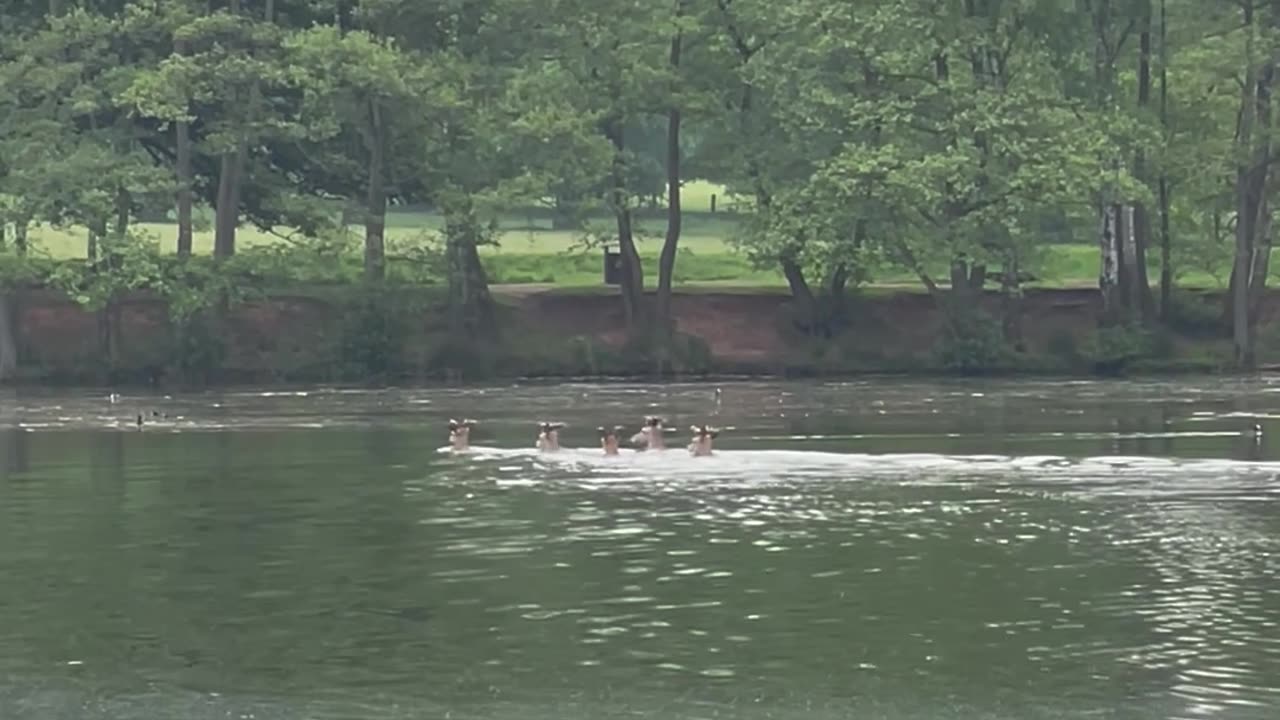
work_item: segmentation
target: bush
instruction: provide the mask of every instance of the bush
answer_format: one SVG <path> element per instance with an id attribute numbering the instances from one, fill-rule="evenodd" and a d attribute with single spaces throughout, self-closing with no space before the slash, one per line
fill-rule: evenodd
<path id="1" fill-rule="evenodd" d="M 406 314 L 398 305 L 394 296 L 382 289 L 370 287 L 364 296 L 347 307 L 343 317 L 340 355 L 345 376 L 363 379 L 376 377 L 383 378 L 397 374 L 403 369 L 401 361 L 407 327 L 402 319 Z"/>
<path id="2" fill-rule="evenodd" d="M 1277 361 L 1280 357 L 1280 322 L 1273 322 L 1259 326 L 1256 342 L 1256 356 L 1259 362 L 1268 363 Z"/>
<path id="3" fill-rule="evenodd" d="M 498 370 L 499 353 L 492 345 L 475 340 L 445 335 L 428 362 L 428 366 L 431 371 L 440 373 L 447 378 L 455 378 L 461 380 L 479 380 L 493 376 Z"/>
<path id="4" fill-rule="evenodd" d="M 711 371 L 714 363 L 714 357 L 709 344 L 701 337 L 682 333 L 678 333 L 672 338 L 671 349 L 671 354 L 673 362 L 673 371 L 697 374 L 704 374 Z"/>
<path id="5" fill-rule="evenodd" d="M 222 334 L 215 331 L 212 320 L 207 313 L 201 312 L 189 315 L 173 323 L 173 341 L 171 363 L 181 376 L 190 380 L 198 378 L 206 379 L 222 367 L 226 359 L 227 349 Z"/>
<path id="6" fill-rule="evenodd" d="M 1046 349 L 1051 356 L 1069 362 L 1075 362 L 1081 359 L 1081 353 L 1079 344 L 1074 334 L 1067 330 L 1061 329 L 1052 334 L 1047 342 Z"/>
<path id="7" fill-rule="evenodd" d="M 1092 362 L 1095 373 L 1107 375 L 1122 375 L 1134 361 L 1155 356 L 1156 343 L 1151 333 L 1136 325 L 1118 325 L 1098 329 L 1090 339 L 1087 348 L 1087 355 Z"/>
<path id="8" fill-rule="evenodd" d="M 1006 368 L 1011 365 L 1011 351 L 1005 342 L 999 323 L 989 315 L 979 310 L 965 310 L 949 312 L 933 351 L 936 359 L 947 371 L 963 373 L 975 373 Z"/>
<path id="9" fill-rule="evenodd" d="M 1221 307 L 1205 301 L 1203 295 L 1183 289 L 1173 289 L 1166 315 L 1168 326 L 1188 335 L 1201 336 L 1216 336 L 1223 335 L 1225 329 L 1221 320 Z"/>

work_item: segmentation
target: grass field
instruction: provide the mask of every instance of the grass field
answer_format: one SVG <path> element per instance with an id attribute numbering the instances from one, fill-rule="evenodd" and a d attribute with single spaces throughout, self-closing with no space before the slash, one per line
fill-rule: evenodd
<path id="1" fill-rule="evenodd" d="M 493 284 L 546 284 L 573 287 L 602 286 L 601 250 L 586 246 L 587 232 L 603 240 L 612 237 L 615 228 L 610 218 L 600 217 L 590 220 L 586 232 L 553 230 L 547 213 L 509 214 L 501 218 L 499 244 L 482 248 L 482 256 Z M 721 187 L 696 181 L 684 188 L 685 214 L 675 281 L 680 284 L 769 288 L 786 286 L 778 270 L 756 268 L 729 243 L 737 227 L 732 213 L 709 213 L 711 194 L 720 195 L 720 207 L 726 206 Z M 1033 269 L 1039 279 L 1032 285 L 1049 287 L 1096 286 L 1099 265 L 1097 249 L 1091 245 L 1054 245 L 1044 248 L 1040 264 Z M 388 250 L 394 270 L 397 243 L 426 239 L 441 229 L 444 220 L 433 212 L 394 210 L 387 215 Z M 42 251 L 56 258 L 85 257 L 86 235 L 85 229 L 41 226 L 31 229 L 31 238 Z M 638 211 L 636 231 L 648 282 L 656 283 L 654 269 L 665 229 L 664 210 Z M 135 230 L 156 241 L 164 252 L 175 252 L 176 228 L 172 223 L 137 223 Z M 242 250 L 281 244 L 282 237 L 247 225 L 239 230 L 237 244 Z M 918 278 L 899 268 L 885 268 L 874 274 L 876 285 L 919 287 Z M 1221 281 L 1202 271 L 1179 276 L 1179 285 L 1193 287 L 1221 287 Z M 209 254 L 213 248 L 212 230 L 200 228 L 194 235 L 194 253 Z M 351 259 L 354 277 L 359 260 L 357 251 Z M 935 276 L 945 280 L 945 268 L 936 268 Z M 353 227 L 353 243 L 363 230 Z M 1151 278 L 1158 277 L 1158 268 L 1152 267 Z"/>

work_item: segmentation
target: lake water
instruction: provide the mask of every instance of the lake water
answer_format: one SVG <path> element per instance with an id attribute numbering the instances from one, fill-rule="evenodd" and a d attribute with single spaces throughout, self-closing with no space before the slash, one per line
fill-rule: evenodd
<path id="1" fill-rule="evenodd" d="M 915 382 L 882 379 L 847 383 L 724 383 L 718 402 L 711 385 L 557 385 L 434 390 L 246 392 L 122 398 L 114 405 L 101 393 L 0 394 L 0 718 L 7 720 L 405 719 L 822 718 L 1274 718 L 1280 715 L 1280 421 L 1280 380 Z M 681 451 L 601 457 L 593 429 L 602 423 L 634 425 L 656 411 L 680 428 L 705 420 L 725 428 L 713 458 L 692 458 Z M 450 416 L 479 418 L 470 455 L 440 453 Z M 533 453 L 534 422 L 544 418 L 569 422 L 558 456 Z M 168 415 L 136 431 L 133 415 L 154 410 Z"/>

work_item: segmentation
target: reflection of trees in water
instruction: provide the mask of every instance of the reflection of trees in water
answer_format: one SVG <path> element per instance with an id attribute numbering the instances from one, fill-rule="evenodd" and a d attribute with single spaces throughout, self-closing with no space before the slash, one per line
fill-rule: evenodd
<path id="1" fill-rule="evenodd" d="M 7 479 L 12 476 L 29 472 L 29 458 L 27 432 L 19 429 L 0 429 L 0 479 Z"/>

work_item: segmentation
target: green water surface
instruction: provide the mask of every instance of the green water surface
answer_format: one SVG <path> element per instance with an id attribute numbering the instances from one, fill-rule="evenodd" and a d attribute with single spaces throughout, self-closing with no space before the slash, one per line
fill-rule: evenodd
<path id="1" fill-rule="evenodd" d="M 583 384 L 430 390 L 246 392 L 107 398 L 101 392 L 0 394 L 0 720 L 362 719 L 815 718 L 1280 718 L 1280 447 L 1267 432 L 1280 414 L 1280 384 L 1263 380 L 1151 382 L 916 382 L 869 380 L 852 383 L 722 383 L 660 386 Z M 657 411 L 679 428 L 707 420 L 724 428 L 714 458 L 691 458 L 679 450 L 604 458 L 594 447 L 597 424 L 637 424 Z M 470 454 L 441 453 L 447 417 L 481 419 Z M 561 454 L 542 457 L 532 450 L 536 420 L 568 421 Z"/>

